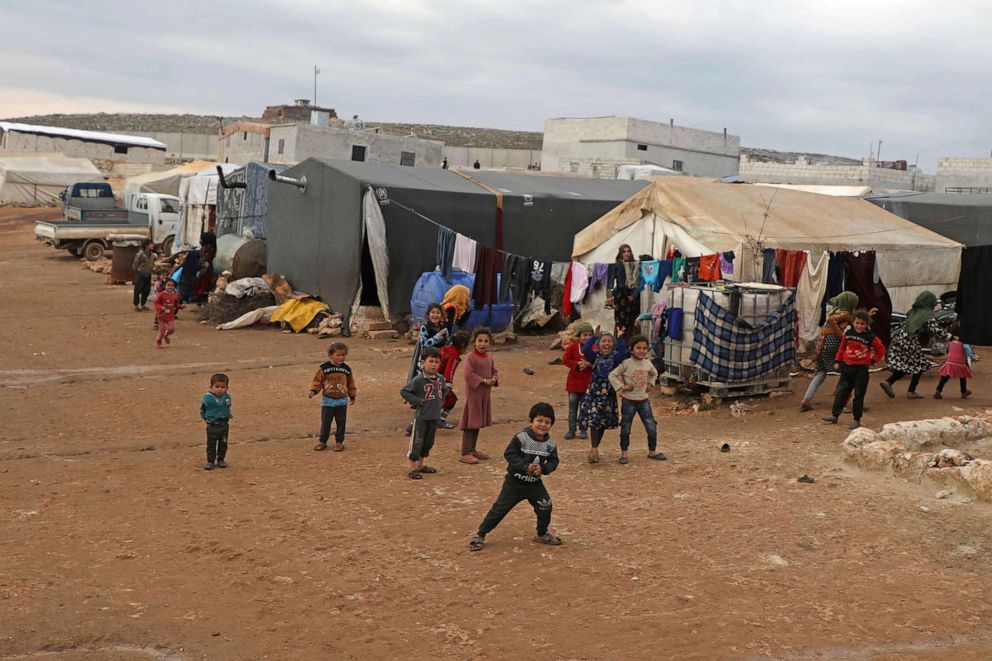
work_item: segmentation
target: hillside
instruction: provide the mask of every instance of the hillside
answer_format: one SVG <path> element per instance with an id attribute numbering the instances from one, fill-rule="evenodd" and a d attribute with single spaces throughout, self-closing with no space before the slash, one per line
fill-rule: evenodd
<path id="1" fill-rule="evenodd" d="M 741 147 L 741 153 L 756 161 L 780 163 L 795 163 L 799 157 L 805 157 L 811 165 L 858 165 L 862 163 L 861 159 L 816 153 L 794 152 L 786 152 L 753 147 Z"/>

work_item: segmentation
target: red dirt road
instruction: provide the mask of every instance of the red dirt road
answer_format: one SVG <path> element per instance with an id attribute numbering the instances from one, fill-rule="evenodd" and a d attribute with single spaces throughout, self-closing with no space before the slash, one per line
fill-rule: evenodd
<path id="1" fill-rule="evenodd" d="M 0 623 L 0 659 L 513 659 L 538 655 L 547 659 L 986 659 L 992 657 L 991 506 L 960 498 L 934 499 L 934 490 L 845 465 L 839 446 L 847 430 L 818 423 L 833 380 L 822 389 L 817 413 L 800 415 L 797 396 L 754 401 L 749 415 L 734 419 L 727 408 L 674 416 L 672 399 L 655 400 L 667 463 L 645 461 L 643 430 L 635 430 L 631 465 L 617 465 L 617 432 L 607 433 L 604 462 L 590 467 L 582 442 L 564 440 L 564 368 L 550 365 L 545 338 L 529 338 L 494 353 L 503 381 L 493 400 L 497 425 L 483 432 L 480 447 L 498 457 L 534 401 L 550 400 L 558 411 L 562 467 L 545 481 L 555 503 L 553 527 L 566 541 L 557 549 L 531 543 L 535 516 L 525 503 L 508 516 L 481 553 L 467 553 L 465 545 L 498 491 L 506 464 L 499 458 L 476 467 L 457 464 L 458 432 L 441 432 L 431 463 L 441 472 L 416 482 L 406 478 L 403 429 L 410 415 L 398 398 L 411 350 L 404 343 L 349 340 L 359 390 L 344 453 L 312 452 L 319 403 L 306 397 L 307 385 L 328 343 L 272 330 L 215 331 L 182 314 L 172 348 L 155 350 L 150 315 L 131 311 L 129 287 L 112 287 L 70 257 L 34 242 L 29 221 L 38 211 L 0 209 Z M 229 469 L 206 472 L 198 402 L 215 370 L 230 374 L 234 414 Z M 873 382 L 867 424 L 954 413 L 959 400 L 886 400 Z M 982 362 L 967 411 L 992 405 Z M 795 482 L 804 472 L 816 477 L 814 485 Z"/>

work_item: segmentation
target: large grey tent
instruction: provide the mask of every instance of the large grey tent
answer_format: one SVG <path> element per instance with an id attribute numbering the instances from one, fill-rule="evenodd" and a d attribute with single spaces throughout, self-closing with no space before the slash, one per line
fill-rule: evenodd
<path id="1" fill-rule="evenodd" d="M 957 308 L 961 325 L 961 336 L 965 341 L 984 346 L 992 344 L 992 194 L 905 193 L 888 196 L 873 196 L 869 201 L 893 213 L 944 236 L 964 244 L 958 285 Z"/>
<path id="2" fill-rule="evenodd" d="M 410 312 L 410 296 L 419 275 L 435 267 L 438 226 L 449 228 L 488 246 L 497 246 L 497 204 L 494 190 L 502 195 L 502 249 L 515 254 L 547 260 L 569 261 L 574 234 L 643 187 L 647 182 L 564 178 L 479 171 L 467 173 L 474 181 L 450 170 L 319 159 L 308 159 L 282 173 L 286 177 L 306 181 L 305 188 L 279 182 L 269 185 L 268 269 L 284 274 L 295 288 L 317 294 L 348 319 L 359 298 L 362 305 L 381 305 L 389 320 L 397 322 Z"/>

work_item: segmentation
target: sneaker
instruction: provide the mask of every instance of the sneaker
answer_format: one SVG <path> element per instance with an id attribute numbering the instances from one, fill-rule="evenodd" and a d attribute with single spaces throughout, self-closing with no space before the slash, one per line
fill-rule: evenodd
<path id="1" fill-rule="evenodd" d="M 439 426 L 442 429 L 448 430 L 455 429 L 456 425 L 450 422 L 445 420 L 440 423 Z"/>
<path id="2" fill-rule="evenodd" d="M 204 470 L 213 470 L 214 466 L 215 465 L 211 462 L 207 462 L 203 467 Z"/>
<path id="3" fill-rule="evenodd" d="M 629 458 L 625 456 L 621 456 L 619 459 L 618 463 L 622 465 L 625 465 L 629 463 Z"/>
<path id="4" fill-rule="evenodd" d="M 848 428 L 851 430 L 855 430 L 861 427 L 861 423 L 859 421 L 855 421 L 850 424 Z"/>
<path id="5" fill-rule="evenodd" d="M 838 420 L 838 418 L 833 416 L 822 416 L 821 419 L 823 421 L 830 424 L 836 424 Z"/>
<path id="6" fill-rule="evenodd" d="M 218 460 L 216 463 L 216 467 L 219 468 L 227 468 L 228 464 L 223 460 Z"/>
<path id="7" fill-rule="evenodd" d="M 135 312 L 139 312 L 141 311 L 139 306 L 135 305 L 133 308 Z"/>
<path id="8" fill-rule="evenodd" d="M 572 431 L 567 431 L 569 432 L 566 432 L 563 438 L 566 440 L 571 440 L 576 438 L 576 434 Z"/>
<path id="9" fill-rule="evenodd" d="M 800 407 L 800 412 L 807 412 L 813 410 L 812 403 L 807 400 L 802 400 Z"/>
<path id="10" fill-rule="evenodd" d="M 883 381 L 879 385 L 888 398 L 895 398 L 895 394 L 892 387 L 889 383 Z"/>

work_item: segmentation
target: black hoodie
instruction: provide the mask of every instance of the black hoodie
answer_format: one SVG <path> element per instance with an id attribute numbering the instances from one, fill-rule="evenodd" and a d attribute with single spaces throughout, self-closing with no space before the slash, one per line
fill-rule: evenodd
<path id="1" fill-rule="evenodd" d="M 541 465 L 541 475 L 548 475 L 558 467 L 559 461 L 556 444 L 551 439 L 549 434 L 544 440 L 537 438 L 533 431 L 528 426 L 510 441 L 503 455 L 508 463 L 507 478 L 520 483 L 528 484 L 535 483 L 541 480 L 541 476 L 536 476 L 528 473 L 528 466 L 535 464 Z"/>

